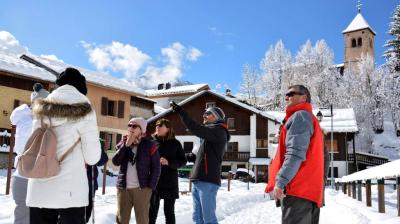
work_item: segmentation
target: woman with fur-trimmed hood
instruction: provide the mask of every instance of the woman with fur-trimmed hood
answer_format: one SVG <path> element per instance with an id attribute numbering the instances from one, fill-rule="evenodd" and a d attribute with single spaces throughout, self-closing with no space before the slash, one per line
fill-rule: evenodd
<path id="1" fill-rule="evenodd" d="M 57 78 L 56 83 L 59 87 L 55 90 L 43 100 L 37 100 L 33 106 L 34 124 L 34 130 L 40 126 L 40 117 L 44 117 L 44 122 L 49 125 L 51 119 L 51 125 L 57 137 L 57 155 L 59 159 L 75 142 L 79 142 L 65 158 L 60 165 L 60 170 L 59 174 L 53 177 L 40 179 L 30 178 L 28 182 L 27 204 L 30 208 L 30 220 L 31 224 L 62 223 L 85 224 L 85 208 L 88 204 L 88 181 L 86 171 L 85 164 L 92 165 L 96 164 L 100 160 L 101 149 L 95 111 L 93 110 L 89 100 L 85 95 L 87 92 L 85 77 L 77 70 L 72 68 L 68 68 Z"/>

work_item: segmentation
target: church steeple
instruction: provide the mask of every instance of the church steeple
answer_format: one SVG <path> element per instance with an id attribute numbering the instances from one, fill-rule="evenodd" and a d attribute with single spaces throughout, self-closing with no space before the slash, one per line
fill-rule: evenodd
<path id="1" fill-rule="evenodd" d="M 364 18 L 361 13 L 361 9 L 362 3 L 358 0 L 356 7 L 357 7 L 358 12 L 352 21 L 343 32 L 344 37 L 345 53 L 344 62 L 345 70 L 351 64 L 353 65 L 358 63 L 360 59 L 362 54 L 368 54 L 374 59 L 374 38 L 376 34 L 375 32 L 367 22 Z"/>

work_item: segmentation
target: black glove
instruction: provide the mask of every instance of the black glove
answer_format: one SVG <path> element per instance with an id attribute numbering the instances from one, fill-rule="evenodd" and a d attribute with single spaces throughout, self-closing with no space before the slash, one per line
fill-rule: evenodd
<path id="1" fill-rule="evenodd" d="M 182 110 L 181 106 L 180 106 L 173 101 L 171 101 L 170 103 L 170 107 L 171 106 L 173 111 L 176 112 L 178 112 L 178 114 L 181 110 L 182 112 Z"/>
<path id="2" fill-rule="evenodd" d="M 196 158 L 196 155 L 193 153 L 189 153 L 185 154 L 185 155 L 188 162 L 195 162 Z"/>

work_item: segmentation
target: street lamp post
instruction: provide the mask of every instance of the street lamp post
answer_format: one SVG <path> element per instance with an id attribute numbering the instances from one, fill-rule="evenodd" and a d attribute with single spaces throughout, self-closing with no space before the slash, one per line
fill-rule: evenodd
<path id="1" fill-rule="evenodd" d="M 333 159 L 333 106 L 334 105 L 330 104 L 331 116 L 331 186 L 333 189 L 334 185 L 334 176 Z"/>

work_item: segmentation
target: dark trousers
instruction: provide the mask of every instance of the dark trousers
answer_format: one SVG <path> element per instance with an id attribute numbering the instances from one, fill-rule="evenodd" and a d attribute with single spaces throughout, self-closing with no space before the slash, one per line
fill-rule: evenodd
<path id="1" fill-rule="evenodd" d="M 158 194 L 153 192 L 150 202 L 149 221 L 150 224 L 155 224 L 156 222 L 157 217 L 161 198 Z M 175 198 L 171 199 L 163 199 L 164 201 L 164 207 L 165 223 L 168 224 L 175 224 L 175 215 L 174 210 Z"/>
<path id="2" fill-rule="evenodd" d="M 61 209 L 52 209 L 42 208 L 30 207 L 30 224 L 81 224 L 85 224 L 85 207 L 80 207 Z"/>
<path id="3" fill-rule="evenodd" d="M 319 222 L 320 209 L 317 207 L 316 203 L 310 201 L 302 198 L 287 195 L 282 201 L 282 224 L 318 224 Z"/>

